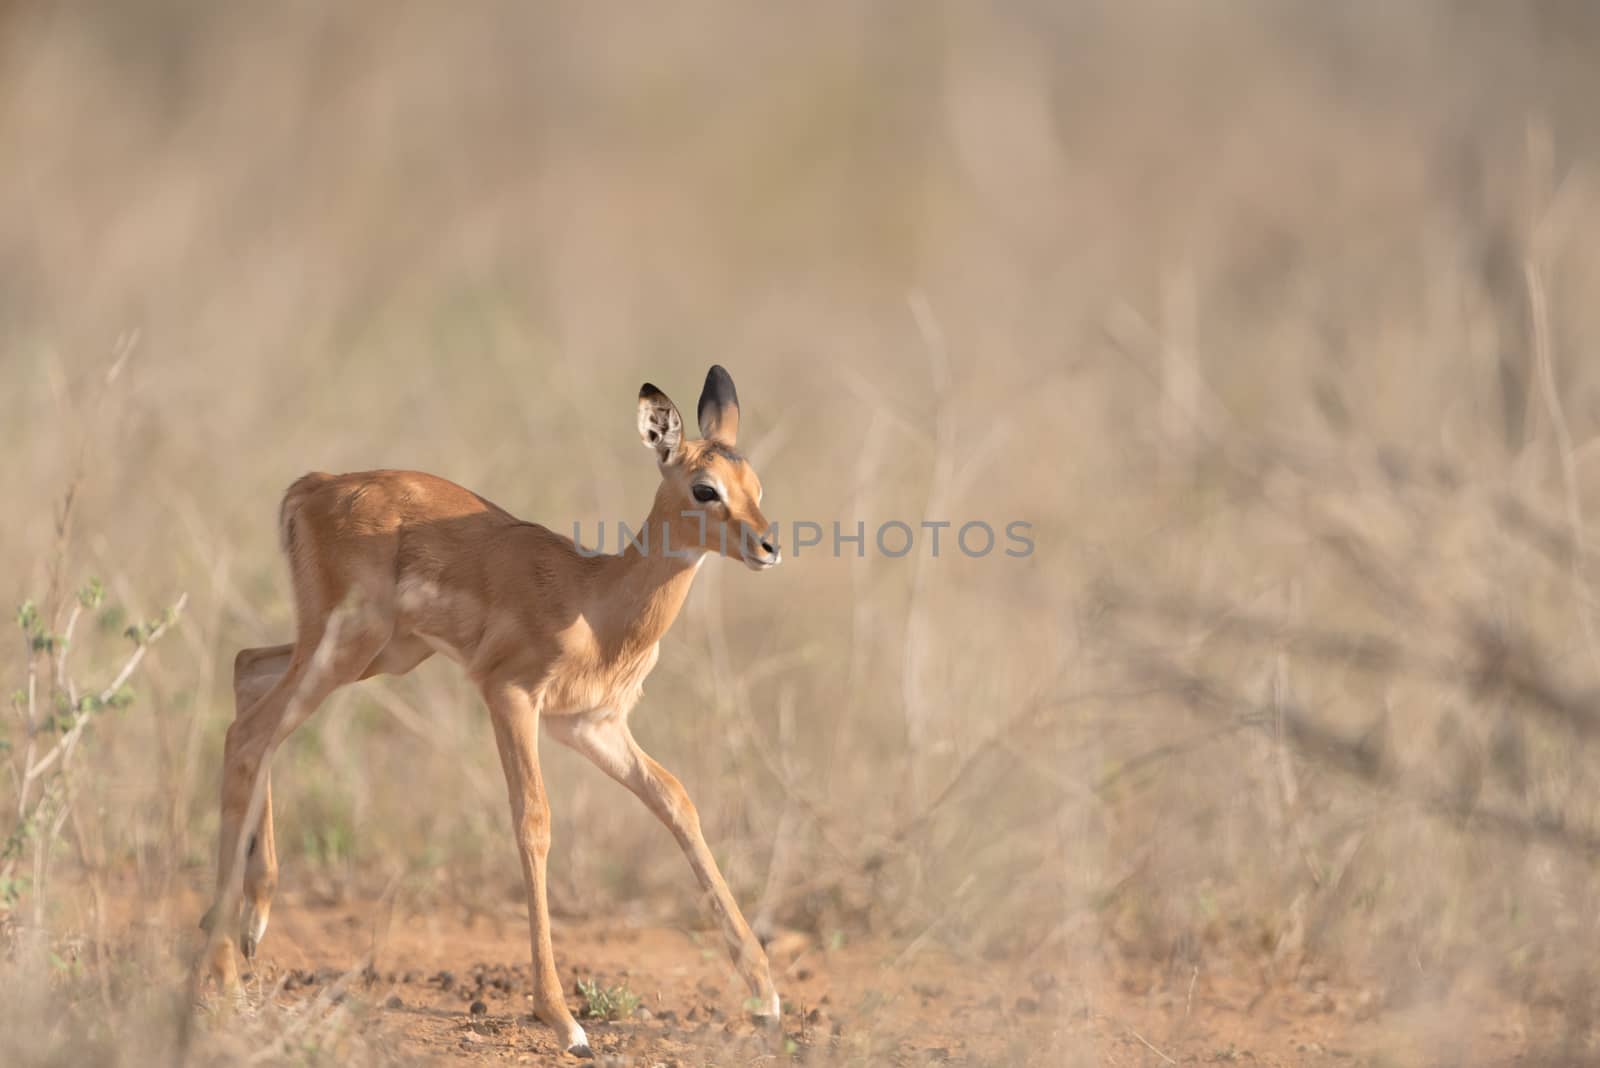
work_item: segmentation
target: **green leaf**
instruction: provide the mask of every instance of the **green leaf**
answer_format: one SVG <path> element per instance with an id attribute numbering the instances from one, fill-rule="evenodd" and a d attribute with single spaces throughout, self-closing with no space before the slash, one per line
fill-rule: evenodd
<path id="1" fill-rule="evenodd" d="M 98 578 L 91 577 L 88 582 L 77 592 L 78 601 L 84 608 L 92 610 L 99 607 L 103 603 L 106 593 L 104 586 Z"/>
<path id="2" fill-rule="evenodd" d="M 0 860 L 7 860 L 20 856 L 27 841 L 32 834 L 33 828 L 31 819 L 23 819 L 15 828 L 0 850 Z"/>
<path id="3" fill-rule="evenodd" d="M 38 623 L 38 610 L 33 601 L 28 600 L 23 602 L 19 608 L 17 616 L 18 625 L 27 633 L 31 634 Z"/>

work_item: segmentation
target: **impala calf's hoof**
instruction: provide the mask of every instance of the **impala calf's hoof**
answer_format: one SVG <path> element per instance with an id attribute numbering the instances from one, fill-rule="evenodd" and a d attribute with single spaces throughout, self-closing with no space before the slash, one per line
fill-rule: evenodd
<path id="1" fill-rule="evenodd" d="M 778 1026 L 781 1021 L 781 1006 L 778 994 L 774 990 L 765 1001 L 761 1002 L 756 999 L 750 999 L 757 1003 L 750 1006 L 750 1014 L 753 1021 L 768 1028 Z"/>
<path id="2" fill-rule="evenodd" d="M 241 928 L 240 949 L 246 959 L 253 959 L 269 925 L 267 912 L 259 911 L 255 906 L 247 906 Z"/>

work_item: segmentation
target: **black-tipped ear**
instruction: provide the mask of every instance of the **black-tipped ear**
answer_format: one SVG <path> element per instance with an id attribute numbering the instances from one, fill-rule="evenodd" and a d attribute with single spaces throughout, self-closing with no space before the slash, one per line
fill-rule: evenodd
<path id="1" fill-rule="evenodd" d="M 698 420 L 702 437 L 730 447 L 735 445 L 739 426 L 739 407 L 737 394 L 732 378 L 721 365 L 713 365 L 708 372 L 697 408 Z"/>
<path id="2" fill-rule="evenodd" d="M 677 459 L 681 448 L 683 423 L 680 414 L 671 400 L 653 384 L 645 383 L 640 389 L 637 407 L 637 425 L 643 444 L 655 450 L 660 463 L 670 463 Z"/>

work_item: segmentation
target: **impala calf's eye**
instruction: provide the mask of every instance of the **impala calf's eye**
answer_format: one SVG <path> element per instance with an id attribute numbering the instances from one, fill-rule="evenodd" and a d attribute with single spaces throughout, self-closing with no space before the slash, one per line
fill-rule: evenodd
<path id="1" fill-rule="evenodd" d="M 717 491 L 712 485 L 701 483 L 693 486 L 692 491 L 695 500 L 704 503 L 716 502 L 719 498 Z"/>

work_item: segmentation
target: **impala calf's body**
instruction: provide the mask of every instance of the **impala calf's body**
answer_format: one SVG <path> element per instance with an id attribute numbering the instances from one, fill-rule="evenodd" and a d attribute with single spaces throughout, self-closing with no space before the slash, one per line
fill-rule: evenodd
<path id="1" fill-rule="evenodd" d="M 291 486 L 282 503 L 280 531 L 293 583 L 298 628 L 293 644 L 241 651 L 235 662 L 236 718 L 226 735 L 217 897 L 208 919 L 222 922 L 212 935 L 211 969 L 227 987 L 237 983 L 229 910 L 231 885 L 242 893 L 239 948 L 252 957 L 266 930 L 276 874 L 267 766 L 273 751 L 335 688 L 378 673 L 402 674 L 437 652 L 457 662 L 477 684 L 489 709 L 507 785 L 528 890 L 536 1014 L 557 1031 L 568 1051 L 587 1056 L 587 1039 L 565 1004 L 551 946 L 545 888 L 551 821 L 538 761 L 539 728 L 582 754 L 638 796 L 673 833 L 709 899 L 737 967 L 766 1016 L 777 1016 L 779 1004 L 767 961 L 706 846 L 694 806 L 678 781 L 639 747 L 627 721 L 705 553 L 720 552 L 763 571 L 781 560 L 760 509 L 761 487 L 748 463 L 735 450 L 739 402 L 727 372 L 713 366 L 697 409 L 703 438 L 685 439 L 681 416 L 665 395 L 647 383 L 638 396 L 637 423 L 643 443 L 655 451 L 662 479 L 645 525 L 652 537 L 615 555 L 587 555 L 565 537 L 513 516 L 472 492 L 432 475 L 402 471 L 306 475 Z M 235 862 L 243 862 L 242 878 L 230 884 Z"/>

